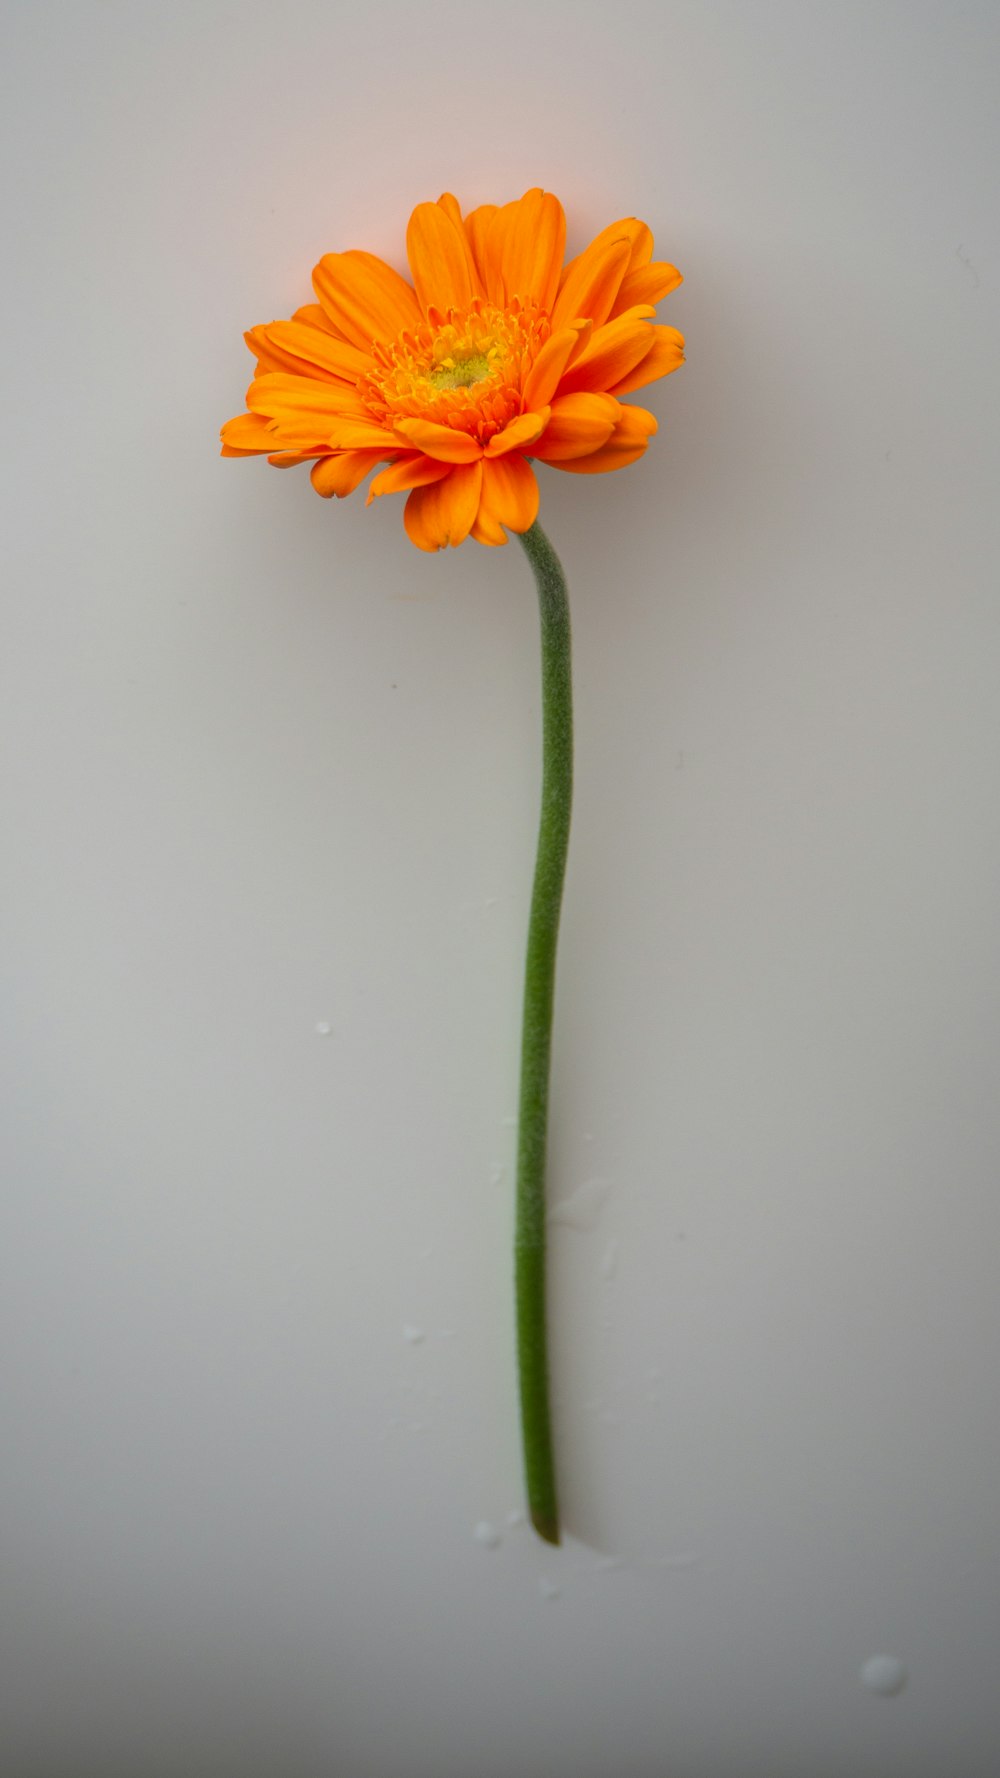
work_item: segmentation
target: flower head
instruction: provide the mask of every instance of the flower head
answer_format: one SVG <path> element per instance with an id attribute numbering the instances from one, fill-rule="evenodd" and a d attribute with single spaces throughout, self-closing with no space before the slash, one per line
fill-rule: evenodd
<path id="1" fill-rule="evenodd" d="M 647 225 L 631 217 L 607 226 L 580 255 L 564 266 L 565 218 L 559 200 L 537 188 L 506 206 L 484 205 L 464 216 L 451 193 L 417 207 L 409 222 L 406 241 L 412 284 L 379 258 L 362 251 L 326 254 L 312 274 L 317 302 L 298 310 L 291 320 L 255 327 L 245 337 L 258 362 L 244 413 L 222 427 L 224 456 L 266 455 L 278 467 L 312 461 L 312 484 L 322 496 L 350 494 L 381 463 L 367 498 L 408 491 L 403 521 L 414 544 L 431 551 L 472 537 L 487 545 L 505 544 L 506 529 L 524 533 L 538 516 L 538 488 L 530 458 L 576 474 L 619 470 L 642 455 L 657 425 L 653 414 L 620 399 L 680 366 L 684 342 L 674 327 L 654 324 L 655 304 L 682 281 L 674 266 L 652 261 L 653 239 Z"/>

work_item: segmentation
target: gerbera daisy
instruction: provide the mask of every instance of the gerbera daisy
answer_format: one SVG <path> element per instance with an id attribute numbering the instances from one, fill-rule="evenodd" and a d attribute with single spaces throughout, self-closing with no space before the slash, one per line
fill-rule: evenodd
<path id="1" fill-rule="evenodd" d="M 652 413 L 621 398 L 679 367 L 684 343 L 674 327 L 652 324 L 656 303 L 681 281 L 673 265 L 652 262 L 653 238 L 646 224 L 629 217 L 604 229 L 583 253 L 564 266 L 565 218 L 557 198 L 535 188 L 505 207 L 483 205 L 464 217 L 450 193 L 413 211 L 406 236 L 412 283 L 367 251 L 325 255 L 313 273 L 317 302 L 245 336 L 258 361 L 245 412 L 222 428 L 225 456 L 265 455 L 279 468 L 312 461 L 312 485 L 324 496 L 349 494 L 381 463 L 368 497 L 406 491 L 405 525 L 412 542 L 429 552 L 473 538 L 495 546 L 517 533 L 536 577 L 541 627 L 543 746 L 542 804 L 525 969 L 515 1204 L 515 1277 L 517 1340 L 526 1489 L 532 1523 L 546 1542 L 560 1542 L 548 1371 L 546 1319 L 546 1150 L 556 951 L 570 827 L 573 767 L 570 617 L 565 575 L 537 520 L 539 496 L 531 458 L 574 473 L 599 473 L 624 467 L 643 454 L 657 424 Z"/>
<path id="2" fill-rule="evenodd" d="M 514 203 L 480 206 L 465 216 L 451 193 L 415 208 L 406 242 L 412 283 L 370 252 L 325 254 L 312 275 L 317 302 L 299 309 L 292 319 L 255 327 L 245 336 L 258 364 L 246 398 L 248 410 L 222 427 L 224 456 L 264 455 L 279 468 L 312 461 L 312 484 L 322 496 L 347 496 L 381 463 L 367 498 L 408 491 L 403 521 L 413 543 L 428 552 L 472 538 L 486 545 L 504 545 L 507 530 L 524 534 L 537 519 L 539 493 L 530 458 L 579 475 L 616 470 L 640 458 L 658 425 L 653 414 L 621 399 L 683 363 L 683 339 L 674 327 L 654 324 L 655 304 L 682 281 L 673 265 L 652 261 L 653 237 L 645 223 L 629 217 L 606 227 L 581 254 L 564 266 L 565 218 L 559 199 L 535 188 Z"/>

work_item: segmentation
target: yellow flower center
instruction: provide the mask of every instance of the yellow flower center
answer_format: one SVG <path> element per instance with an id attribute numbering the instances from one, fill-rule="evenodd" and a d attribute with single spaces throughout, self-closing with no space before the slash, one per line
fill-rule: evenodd
<path id="1" fill-rule="evenodd" d="M 467 310 L 429 311 L 424 326 L 401 334 L 388 346 L 377 343 L 371 348 L 376 369 L 360 380 L 359 393 L 378 423 L 390 426 L 399 418 L 416 417 L 471 433 L 484 444 L 523 410 L 521 391 L 526 373 L 550 331 L 549 320 L 534 307 L 524 308 L 516 301 L 504 311 L 477 299 Z"/>
<path id="2" fill-rule="evenodd" d="M 481 352 L 465 356 L 459 355 L 447 357 L 435 363 L 428 374 L 428 379 L 436 389 L 468 388 L 490 376 L 491 367 L 488 355 Z"/>

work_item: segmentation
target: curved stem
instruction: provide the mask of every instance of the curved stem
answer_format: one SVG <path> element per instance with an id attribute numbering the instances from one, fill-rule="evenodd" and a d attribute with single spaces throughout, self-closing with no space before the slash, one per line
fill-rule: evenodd
<path id="1" fill-rule="evenodd" d="M 558 1545 L 560 1535 L 552 1443 L 546 1331 L 546 1219 L 545 1186 L 548 1105 L 555 965 L 572 802 L 572 706 L 570 620 L 566 583 L 558 558 L 537 523 L 519 537 L 536 576 L 541 624 L 543 736 L 543 774 L 540 825 L 528 933 L 523 1017 L 516 1201 L 515 1262 L 517 1336 L 526 1488 L 532 1525 L 544 1540 Z"/>

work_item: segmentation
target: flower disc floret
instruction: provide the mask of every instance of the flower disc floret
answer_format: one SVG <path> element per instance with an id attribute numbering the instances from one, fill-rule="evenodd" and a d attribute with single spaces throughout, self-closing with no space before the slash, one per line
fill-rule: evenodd
<path id="1" fill-rule="evenodd" d="M 373 371 L 362 378 L 357 389 L 368 411 L 381 423 L 391 427 L 399 418 L 419 418 L 468 432 L 485 445 L 523 410 L 523 380 L 550 331 L 548 319 L 516 302 L 506 311 L 477 298 L 466 310 L 451 308 L 444 314 L 431 306 L 425 326 L 401 332 L 390 345 L 372 344 Z"/>

